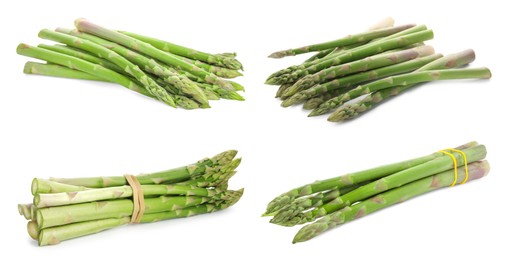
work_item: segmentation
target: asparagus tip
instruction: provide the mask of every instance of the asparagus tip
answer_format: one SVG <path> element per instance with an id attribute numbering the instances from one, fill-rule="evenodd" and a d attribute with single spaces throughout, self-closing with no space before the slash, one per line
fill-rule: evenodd
<path id="1" fill-rule="evenodd" d="M 309 117 L 319 116 L 325 114 L 325 112 L 321 109 L 319 109 L 319 107 L 310 112 L 308 116 Z"/>
<path id="2" fill-rule="evenodd" d="M 343 121 L 344 117 L 346 114 L 342 111 L 334 111 L 327 119 L 327 121 L 332 122 L 338 122 Z"/>
<path id="3" fill-rule="evenodd" d="M 278 81 L 277 77 L 269 77 L 265 82 L 265 84 L 272 85 L 281 85 L 277 83 L 279 82 Z"/>
<path id="4" fill-rule="evenodd" d="M 278 59 L 284 57 L 284 55 L 280 52 L 275 52 L 273 53 L 268 56 L 269 58 L 273 58 Z"/>

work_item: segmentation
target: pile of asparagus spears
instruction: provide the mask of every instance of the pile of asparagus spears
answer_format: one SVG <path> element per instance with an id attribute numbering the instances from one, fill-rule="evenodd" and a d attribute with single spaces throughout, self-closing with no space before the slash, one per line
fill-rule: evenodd
<path id="1" fill-rule="evenodd" d="M 205 108 L 210 107 L 209 100 L 227 99 L 236 100 L 245 100 L 237 91 L 243 91 L 244 87 L 235 82 L 223 79 L 241 76 L 242 64 L 235 58 L 236 54 L 232 53 L 212 54 L 199 51 L 157 39 L 129 32 L 111 30 L 101 27 L 83 19 L 78 19 L 74 22 L 77 29 L 69 29 L 59 28 L 55 31 L 44 29 L 39 32 L 39 37 L 61 43 L 54 45 L 41 44 L 36 47 L 23 43 L 17 46 L 17 53 L 26 56 L 46 61 L 47 64 L 27 62 L 24 68 L 24 73 L 70 78 L 102 81 L 116 83 L 144 95 L 158 100 L 172 107 L 181 107 L 186 109 Z"/>
<path id="2" fill-rule="evenodd" d="M 28 220 L 27 229 L 30 237 L 38 241 L 39 246 L 58 244 L 62 241 L 98 232 L 130 223 L 134 208 L 133 189 L 128 183 L 124 175 L 115 177 L 98 177 L 63 179 L 59 178 L 43 179 L 35 178 L 32 183 L 33 204 L 18 204 L 19 213 Z M 200 214 L 209 213 L 227 208 L 235 204 L 242 196 L 244 190 L 228 190 L 228 180 L 236 173 L 236 169 L 241 162 L 240 158 L 235 159 L 237 151 L 229 150 L 210 158 L 207 158 L 186 166 L 154 173 L 137 176 L 144 199 L 144 212 L 138 222 L 144 223 L 177 218 L 188 217 Z"/>
<path id="3" fill-rule="evenodd" d="M 475 142 L 471 142 L 454 149 L 448 149 L 425 156 L 409 160 L 344 175 L 308 184 L 291 190 L 273 199 L 268 205 L 264 216 L 272 216 L 271 223 L 286 226 L 291 226 L 313 222 L 300 229 L 293 239 L 293 243 L 303 242 L 313 238 L 326 231 L 379 210 L 428 192 L 441 188 L 465 183 L 482 177 L 488 174 L 489 165 L 485 158 L 487 153 L 485 146 Z"/>
<path id="4" fill-rule="evenodd" d="M 352 35 L 332 41 L 273 53 L 268 57 L 279 58 L 311 52 L 318 52 L 300 65 L 292 66 L 274 73 L 266 80 L 266 84 L 280 85 L 276 97 L 282 98 L 282 106 L 286 107 L 302 103 L 304 109 L 312 110 L 309 116 L 317 116 L 332 112 L 327 121 L 336 122 L 352 119 L 373 108 L 382 101 L 399 94 L 421 83 L 437 80 L 490 78 L 492 73 L 486 68 L 459 68 L 473 61 L 475 57 L 474 50 L 468 50 L 445 57 L 440 54 L 435 54 L 433 48 L 422 43 L 433 38 L 433 31 L 422 25 L 411 24 L 393 27 L 393 19 L 388 19 L 366 32 Z"/>

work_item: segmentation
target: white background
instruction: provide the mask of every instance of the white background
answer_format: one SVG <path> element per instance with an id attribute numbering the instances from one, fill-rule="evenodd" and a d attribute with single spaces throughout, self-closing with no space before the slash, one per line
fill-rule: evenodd
<path id="1" fill-rule="evenodd" d="M 2 1 L 2 38 L 0 42 L 2 79 L 0 99 L 0 160 L 2 211 L 0 225 L 1 254 L 43 259 L 87 259 L 91 257 L 129 259 L 136 257 L 178 259 L 182 257 L 215 259 L 266 258 L 370 258 L 414 259 L 475 257 L 506 259 L 507 224 L 506 201 L 506 107 L 507 89 L 505 36 L 507 20 L 499 1 L 448 3 L 453 1 L 398 2 L 384 1 L 269 1 L 159 1 L 89 1 L 72 2 L 66 1 Z M 362 117 L 344 124 L 330 124 L 325 117 L 307 118 L 301 107 L 283 109 L 274 97 L 276 87 L 263 84 L 265 78 L 274 71 L 301 62 L 307 55 L 277 60 L 265 58 L 273 51 L 329 40 L 362 31 L 385 16 L 392 16 L 398 25 L 409 23 L 425 24 L 435 32 L 435 39 L 429 42 L 439 52 L 446 54 L 472 47 L 477 53 L 474 67 L 487 66 L 493 71 L 493 79 L 486 81 L 458 81 L 427 84 L 391 101 Z M 228 149 L 239 149 L 243 162 L 231 183 L 232 188 L 245 187 L 245 196 L 236 206 L 222 212 L 190 218 L 143 225 L 127 226 L 40 249 L 27 235 L 23 218 L 17 215 L 16 204 L 31 201 L 30 184 L 33 177 L 77 177 L 150 172 L 183 165 Z M 22 42 L 34 45 L 45 41 L 37 38 L 38 31 L 44 28 L 71 27 L 78 16 L 107 27 L 142 33 L 212 53 L 236 51 L 245 68 L 245 76 L 236 80 L 246 86 L 245 102 L 224 101 L 212 102 L 212 109 L 190 111 L 174 109 L 115 85 L 22 74 L 23 63 L 29 59 L 15 54 L 15 47 Z M 475 140 L 487 145 L 492 171 L 485 179 L 423 196 L 340 227 L 306 243 L 291 245 L 291 239 L 298 229 L 275 226 L 260 216 L 269 200 L 288 189 L 316 180 L 427 154 L 440 149 L 458 145 Z"/>

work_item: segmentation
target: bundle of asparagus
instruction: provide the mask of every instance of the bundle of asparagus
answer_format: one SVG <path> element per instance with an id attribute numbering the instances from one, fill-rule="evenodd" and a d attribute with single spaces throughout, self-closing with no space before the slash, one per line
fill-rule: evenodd
<path id="1" fill-rule="evenodd" d="M 303 242 L 313 238 L 328 230 L 376 211 L 425 193 L 441 188 L 467 182 L 487 175 L 489 168 L 488 162 L 483 160 L 486 156 L 486 147 L 475 142 L 471 142 L 453 149 L 448 149 L 425 156 L 413 159 L 319 181 L 296 188 L 282 194 L 271 201 L 268 205 L 264 216 L 273 216 L 269 222 L 284 226 L 291 226 L 313 222 L 301 228 L 294 238 L 293 243 Z"/>
<path id="2" fill-rule="evenodd" d="M 491 74 L 488 68 L 458 68 L 473 61 L 475 57 L 474 50 L 467 50 L 444 57 L 440 54 L 434 54 L 434 49 L 422 43 L 433 38 L 433 32 L 423 25 L 415 25 L 411 24 L 393 27 L 393 20 L 389 20 L 369 31 L 349 36 L 332 41 L 273 53 L 268 57 L 277 58 L 311 52 L 318 52 L 299 66 L 292 66 L 274 73 L 267 80 L 265 84 L 280 85 L 276 97 L 281 98 L 283 107 L 304 103 L 303 109 L 313 109 L 309 116 L 317 116 L 332 112 L 327 121 L 337 122 L 351 119 L 373 108 L 382 101 L 399 94 L 421 83 L 437 80 L 490 78 Z M 363 96 L 354 103 L 349 104 L 345 103 Z"/>
<path id="3" fill-rule="evenodd" d="M 235 82 L 226 80 L 221 78 L 233 78 L 241 75 L 242 65 L 235 57 L 236 53 L 210 54 L 153 38 L 129 32 L 111 30 L 101 27 L 83 19 L 76 19 L 75 24 L 77 29 L 67 29 L 59 28 L 55 31 L 44 29 L 39 32 L 39 37 L 57 42 L 62 44 L 51 45 L 41 44 L 36 47 L 23 43 L 17 46 L 17 53 L 26 56 L 46 61 L 47 64 L 27 62 L 24 68 L 24 73 L 70 78 L 102 81 L 116 83 L 136 92 L 163 102 L 173 107 L 181 107 L 186 109 L 209 108 L 209 100 L 227 99 L 236 100 L 245 100 L 237 91 L 243 91 L 244 87 Z"/>
<path id="4" fill-rule="evenodd" d="M 144 223 L 176 218 L 188 217 L 200 214 L 208 213 L 227 208 L 235 204 L 242 196 L 243 190 L 228 190 L 228 180 L 236 173 L 236 169 L 241 162 L 241 158 L 234 159 L 237 151 L 231 150 L 217 155 L 211 158 L 207 158 L 186 166 L 149 174 L 138 175 L 134 185 L 129 181 L 133 176 L 78 178 L 69 179 L 53 178 L 48 180 L 35 178 L 32 183 L 33 204 L 18 204 L 19 213 L 29 220 L 27 227 L 29 235 L 38 242 L 39 246 L 57 244 L 61 241 L 99 232 L 108 229 L 130 223 Z"/>

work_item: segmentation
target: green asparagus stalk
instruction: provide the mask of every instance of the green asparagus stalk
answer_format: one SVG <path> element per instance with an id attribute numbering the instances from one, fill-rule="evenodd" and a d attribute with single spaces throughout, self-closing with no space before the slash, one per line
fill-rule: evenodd
<path id="1" fill-rule="evenodd" d="M 335 108 L 339 107 L 346 102 L 353 99 L 372 92 L 396 86 L 413 84 L 438 80 L 463 79 L 487 79 L 491 77 L 491 71 L 487 68 L 467 68 L 463 69 L 451 69 L 427 71 L 416 72 L 393 76 L 379 80 L 363 85 L 359 86 L 352 90 L 342 95 L 327 101 L 311 112 L 308 116 L 316 116 L 324 114 Z M 332 114 L 328 119 L 330 121 L 335 121 L 335 115 Z"/>
<path id="2" fill-rule="evenodd" d="M 151 94 L 161 101 L 169 105 L 174 106 L 175 104 L 173 99 L 170 94 L 149 77 L 137 66 L 115 52 L 104 47 L 87 40 L 78 38 L 73 36 L 49 30 L 44 29 L 39 32 L 39 37 L 63 43 L 76 48 L 82 49 L 89 52 L 98 54 L 98 56 L 108 60 L 120 67 L 130 75 L 134 77 L 137 81 L 141 82 L 148 91 Z"/>
<path id="3" fill-rule="evenodd" d="M 395 21 L 391 18 L 386 18 L 382 20 L 381 20 L 375 24 L 369 27 L 368 31 L 371 31 L 393 27 Z M 324 50 L 320 51 L 305 61 L 306 62 L 308 62 L 316 60 L 324 57 L 336 50 L 338 48 L 331 48 Z"/>
<path id="4" fill-rule="evenodd" d="M 130 223 L 130 217 L 124 217 L 120 218 L 113 218 L 94 220 L 41 229 L 39 233 L 33 234 L 38 240 L 39 246 L 50 245 L 54 245 L 66 240 L 95 233 Z M 152 213 L 144 214 L 140 222 L 143 223 L 147 223 L 178 218 L 188 217 L 201 214 L 210 213 L 227 208 L 235 204 L 241 197 L 243 193 L 243 189 L 233 192 L 231 198 L 220 203 L 209 203 L 188 207 L 174 211 L 167 211 L 156 213 Z M 32 229 L 36 228 L 38 233 L 38 227 L 36 223 Z"/>
<path id="5" fill-rule="evenodd" d="M 409 168 L 422 164 L 443 156 L 443 154 L 438 152 L 429 155 L 416 158 L 386 165 L 361 171 L 340 176 L 324 180 L 317 181 L 291 190 L 280 195 L 273 199 L 268 205 L 264 215 L 268 216 L 272 215 L 297 198 L 310 195 L 317 192 L 325 191 L 331 189 L 338 189 L 355 184 L 375 180 L 403 170 Z M 477 142 L 470 142 L 454 149 L 462 150 L 476 146 Z"/>
<path id="6" fill-rule="evenodd" d="M 24 68 L 23 72 L 26 74 L 31 74 L 58 77 L 76 79 L 90 80 L 101 81 L 107 81 L 103 79 L 92 75 L 76 70 L 71 69 L 58 65 L 37 63 L 35 62 L 26 62 Z"/>
<path id="7" fill-rule="evenodd" d="M 136 176 L 141 185 L 156 184 L 168 184 L 175 183 L 197 178 L 206 174 L 215 174 L 223 167 L 230 165 L 238 152 L 235 150 L 230 150 L 219 154 L 211 158 L 205 158 L 193 164 L 181 167 L 149 174 L 144 174 Z M 100 177 L 78 178 L 67 179 L 61 178 L 51 178 L 51 180 L 61 183 L 92 188 L 100 188 L 129 185 L 123 176 L 114 176 L 112 177 Z"/>
<path id="8" fill-rule="evenodd" d="M 454 170 L 449 170 L 402 186 L 382 193 L 353 205 L 345 207 L 341 210 L 326 216 L 313 223 L 307 225 L 300 229 L 293 239 L 293 243 L 303 242 L 311 239 L 321 234 L 326 231 L 334 228 L 338 226 L 380 210 L 423 194 L 442 188 L 450 186 L 454 179 Z M 467 182 L 484 177 L 488 174 L 490 168 L 487 161 L 482 161 L 468 164 L 469 177 Z M 465 180 L 465 170 L 463 166 L 458 169 L 458 181 L 461 182 Z"/>
<path id="9" fill-rule="evenodd" d="M 89 189 L 81 191 L 40 194 L 34 194 L 34 205 L 39 208 L 43 208 L 56 206 L 69 205 L 104 200 L 124 198 L 132 197 L 133 193 L 131 186 L 118 186 L 114 187 L 93 189 Z M 145 197 L 152 196 L 169 195 L 192 196 L 212 197 L 221 192 L 214 189 L 209 189 L 176 184 L 178 185 L 141 185 L 141 188 Z"/>
<path id="10" fill-rule="evenodd" d="M 82 50 L 64 45 L 53 45 L 39 44 L 38 47 L 56 52 L 79 58 L 89 62 L 97 64 L 109 69 L 113 70 L 119 73 L 124 75 L 129 76 L 124 70 L 115 64 L 105 59 L 97 57 L 90 53 Z"/>
<path id="11" fill-rule="evenodd" d="M 188 48 L 165 41 L 146 36 L 124 31 L 119 32 L 131 37 L 150 44 L 155 47 L 163 51 L 171 53 L 191 59 L 201 61 L 205 63 L 211 64 L 235 70 L 243 69 L 242 65 L 239 61 L 235 59 L 236 54 L 232 55 L 224 54 L 215 55 L 198 51 L 193 49 Z"/>
<path id="12" fill-rule="evenodd" d="M 96 233 L 109 229 L 127 224 L 131 221 L 129 217 L 124 217 L 122 218 L 113 218 L 90 221 L 77 223 L 49 228 L 43 229 L 37 234 L 38 245 L 41 246 L 50 245 L 54 245 L 58 244 L 62 241 L 67 240 L 78 237 Z"/>
<path id="13" fill-rule="evenodd" d="M 330 81 L 322 84 L 319 84 L 310 88 L 297 93 L 284 101 L 284 106 L 294 105 L 313 97 L 333 91 L 337 90 L 337 93 L 344 94 L 343 90 L 356 85 L 356 84 L 399 74 L 413 71 L 443 56 L 440 54 L 434 54 L 432 55 L 419 58 L 397 64 L 376 69 L 369 71 L 359 73 L 336 79 Z M 338 95 L 326 96 L 324 101 L 336 96 Z"/>
<path id="14" fill-rule="evenodd" d="M 396 64 L 415 59 L 415 58 L 428 56 L 434 54 L 434 49 L 430 46 L 422 46 L 406 50 L 404 50 L 392 53 L 384 53 L 369 57 L 359 60 L 327 68 L 316 73 L 305 76 L 296 81 L 293 85 L 284 92 L 283 96 L 291 96 L 301 91 L 309 88 L 317 84 L 326 82 L 340 77 L 358 72 L 368 71 L 374 69 Z"/>
<path id="15" fill-rule="evenodd" d="M 398 33 L 392 36 L 398 35 L 393 38 L 391 36 L 387 37 L 382 40 L 372 42 L 344 52 L 341 51 L 321 59 L 295 66 L 292 66 L 276 72 L 269 76 L 269 77 L 265 83 L 269 84 L 282 75 L 296 72 L 300 72 L 310 67 L 316 70 L 316 66 L 323 68 L 340 64 L 339 62 L 348 62 L 381 53 L 388 50 L 400 48 L 424 41 L 433 38 L 433 34 L 431 30 L 426 30 L 426 26 L 417 26 Z M 330 65 L 327 63 L 333 63 Z"/>
<path id="16" fill-rule="evenodd" d="M 117 53 L 134 64 L 138 65 L 142 69 L 148 72 L 162 77 L 164 81 L 178 89 L 184 95 L 191 97 L 204 107 L 209 107 L 208 101 L 202 90 L 194 83 L 185 77 L 171 71 L 157 62 L 122 46 L 114 43 L 86 33 L 82 33 L 75 30 L 66 29 L 62 28 L 58 28 L 57 31 L 69 35 L 87 40 Z"/>
<path id="17" fill-rule="evenodd" d="M 349 45 L 368 41 L 374 39 L 387 36 L 410 28 L 416 26 L 413 24 L 406 25 L 379 29 L 377 30 L 369 31 L 353 35 L 351 35 L 335 40 L 323 43 L 310 45 L 294 49 L 291 49 L 275 52 L 267 57 L 274 58 L 281 58 L 287 56 L 292 56 L 315 51 L 319 51 L 339 47 L 343 47 Z"/>
<path id="18" fill-rule="evenodd" d="M 49 193 L 53 193 L 72 192 L 88 190 L 89 188 L 86 187 L 67 184 L 57 182 L 38 178 L 34 178 L 32 182 L 31 189 L 32 195 Z"/>
<path id="19" fill-rule="evenodd" d="M 352 119 L 376 107 L 381 102 L 389 99 L 404 92 L 409 89 L 415 86 L 415 84 L 402 86 L 385 89 L 371 93 L 361 100 L 352 104 L 347 104 L 339 108 L 333 113 L 334 115 L 333 119 L 337 122 Z M 449 55 L 428 64 L 417 70 L 418 71 L 423 71 L 441 69 L 445 69 L 456 68 L 472 62 L 475 58 L 475 54 L 473 50 L 469 49 L 455 54 Z"/>
<path id="20" fill-rule="evenodd" d="M 75 25 L 79 31 L 89 33 L 119 44 L 132 49 L 136 51 L 157 59 L 171 66 L 179 68 L 199 77 L 208 83 L 215 84 L 230 90 L 234 90 L 231 84 L 204 70 L 192 64 L 186 62 L 174 55 L 160 50 L 147 43 L 117 32 L 101 27 L 83 19 L 76 19 Z"/>
<path id="21" fill-rule="evenodd" d="M 273 222 L 271 223 L 289 226 L 310 222 L 348 206 L 352 205 L 357 202 L 368 198 L 388 190 L 393 189 L 414 181 L 454 168 L 454 161 L 448 156 L 443 156 L 424 163 L 392 174 L 362 186 L 323 205 L 315 209 L 297 215 L 290 219 L 284 219 L 278 223 Z M 473 147 L 462 150 L 466 155 L 469 163 L 484 159 L 486 155 L 486 148 L 482 145 L 478 145 Z M 458 153 L 454 153 L 456 160 L 458 166 L 463 166 L 465 162 L 464 158 Z"/>
<path id="22" fill-rule="evenodd" d="M 116 72 L 99 65 L 85 61 L 81 59 L 40 48 L 32 46 L 23 43 L 18 45 L 17 50 L 18 54 L 34 58 L 43 60 L 70 68 L 79 70 L 103 79 L 109 81 L 119 84 L 129 89 L 149 97 L 153 97 L 149 91 L 138 85 L 128 78 Z M 173 108 L 177 106 L 172 103 Z"/>

